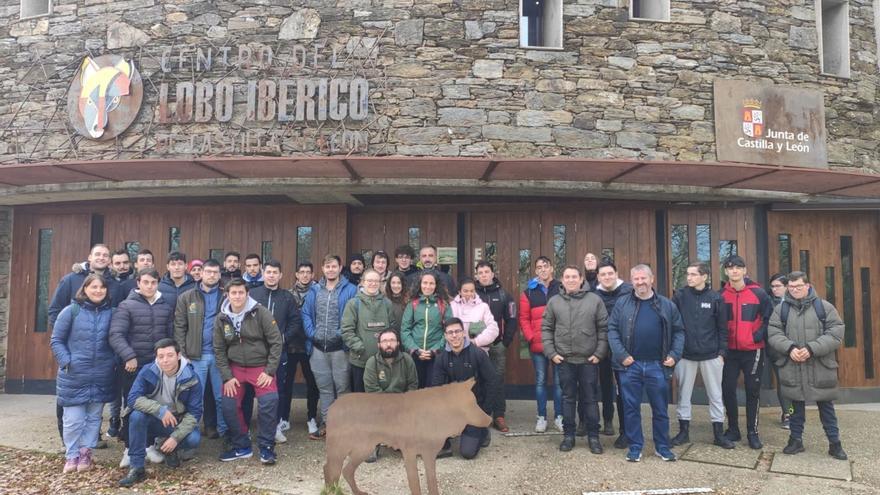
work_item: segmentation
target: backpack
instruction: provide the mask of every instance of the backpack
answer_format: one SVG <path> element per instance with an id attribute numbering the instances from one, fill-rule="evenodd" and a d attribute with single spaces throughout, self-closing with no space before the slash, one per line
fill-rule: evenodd
<path id="1" fill-rule="evenodd" d="M 75 319 L 79 313 L 81 308 L 79 304 L 75 303 L 71 303 L 69 306 L 71 309 L 71 321 L 75 320 Z"/>
<path id="2" fill-rule="evenodd" d="M 822 325 L 823 333 L 826 329 L 826 322 L 827 316 L 822 300 L 817 297 L 813 299 L 813 306 L 818 318 Z M 783 329 L 787 333 L 787 322 L 791 306 L 787 301 L 783 300 L 780 309 L 780 317 Z"/>

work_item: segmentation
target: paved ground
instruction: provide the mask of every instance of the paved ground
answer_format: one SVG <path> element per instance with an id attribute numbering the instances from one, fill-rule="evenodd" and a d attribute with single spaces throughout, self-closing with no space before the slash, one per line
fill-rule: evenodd
<path id="1" fill-rule="evenodd" d="M 850 462 L 837 461 L 826 455 L 827 447 L 815 409 L 808 411 L 806 453 L 791 457 L 780 454 L 788 433 L 777 426 L 777 409 L 765 409 L 761 417 L 765 450 L 757 452 L 740 443 L 732 452 L 709 446 L 710 432 L 706 407 L 696 407 L 691 437 L 696 443 L 676 449 L 682 459 L 675 463 L 666 463 L 648 454 L 640 464 L 626 463 L 622 451 L 612 448 L 613 437 L 601 437 L 607 453 L 600 456 L 591 455 L 580 438 L 575 450 L 564 455 L 557 450 L 560 435 L 506 437 L 494 431 L 491 446 L 470 462 L 457 457 L 438 461 L 438 474 L 443 494 L 535 494 L 542 493 L 579 494 L 583 492 L 635 490 L 666 488 L 707 487 L 724 494 L 880 494 L 880 470 L 876 470 L 880 441 L 876 405 L 843 407 L 839 414 L 844 447 L 850 455 Z M 288 494 L 318 494 L 322 486 L 323 443 L 308 440 L 303 422 L 303 402 L 295 403 L 296 419 L 287 444 L 278 446 L 279 465 L 263 468 L 256 458 L 232 463 L 221 463 L 215 459 L 220 450 L 220 441 L 207 440 L 197 459 L 185 464 L 190 471 L 206 478 L 206 485 L 213 485 L 216 479 Z M 54 453 L 61 452 L 54 419 L 54 396 L 0 395 L 0 446 Z M 361 487 L 373 494 L 408 494 L 402 460 L 397 454 L 387 453 L 375 465 L 363 465 L 357 472 Z M 514 432 L 528 432 L 533 426 L 534 402 L 510 401 L 508 419 Z M 97 461 L 107 466 L 106 490 L 125 474 L 117 467 L 122 447 L 112 441 L 109 449 L 97 452 Z M 52 493 L 80 492 L 72 478 L 70 484 L 54 483 Z M 150 472 L 161 477 L 166 467 L 151 467 Z M 645 413 L 645 430 L 650 438 L 650 417 Z M 13 487 L 12 492 L 23 493 L 25 487 Z M 653 453 L 650 441 L 644 453 Z M 0 484 L 0 493 L 11 489 Z M 57 470 L 63 466 L 59 455 Z"/>

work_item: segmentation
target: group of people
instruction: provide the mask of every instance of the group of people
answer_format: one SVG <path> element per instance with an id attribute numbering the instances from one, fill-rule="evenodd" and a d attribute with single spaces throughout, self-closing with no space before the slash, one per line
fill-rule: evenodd
<path id="1" fill-rule="evenodd" d="M 150 250 L 139 250 L 133 267 L 128 253 L 99 244 L 60 281 L 48 310 L 52 349 L 58 364 L 57 395 L 60 432 L 67 452 L 63 472 L 90 470 L 92 450 L 100 444 L 103 404 L 111 403 L 109 436 L 118 436 L 126 446 L 120 465 L 130 469 L 119 485 L 132 486 L 145 478 L 145 460 L 174 467 L 194 455 L 202 436 L 225 439 L 221 462 L 254 456 L 249 430 L 255 401 L 259 404 L 257 444 L 262 464 L 275 464 L 275 443 L 284 443 L 290 426 L 292 389 L 298 367 L 305 378 L 309 437 L 323 439 L 328 409 L 342 393 L 397 393 L 476 378 L 476 400 L 499 431 L 507 431 L 504 383 L 507 350 L 519 328 L 529 347 L 535 371 L 537 413 L 535 432 L 546 432 L 549 418 L 563 434 L 560 450 L 571 451 L 577 436 L 586 436 L 591 453 L 603 453 L 599 433 L 614 435 L 613 416 L 617 410 L 620 431 L 614 447 L 628 448 L 626 460 L 640 461 L 644 444 L 640 403 L 645 392 L 651 405 L 655 454 L 667 461 L 676 460 L 670 447 L 689 442 L 690 401 L 696 375 L 700 372 L 709 398 L 714 444 L 728 449 L 741 439 L 736 394 L 738 375 L 745 376 L 748 445 L 762 448 L 758 432 L 758 396 L 763 365 L 768 358 L 773 362 L 791 434 L 785 453 L 803 452 L 804 402 L 817 401 L 833 457 L 844 459 L 833 407 L 837 386 L 835 355 L 844 327 L 834 307 L 818 297 L 802 271 L 771 279 L 773 298 L 746 277 L 745 260 L 734 255 L 723 262 L 727 280 L 719 293 L 708 287 L 709 268 L 701 262 L 687 268 L 687 283 L 670 300 L 654 292 L 652 268 L 642 263 L 631 268 L 629 283 L 620 279 L 614 261 L 587 254 L 583 267 L 566 266 L 557 281 L 551 260 L 543 255 L 534 262 L 535 274 L 519 296 L 519 305 L 501 285 L 490 262 L 477 262 L 474 275 L 455 282 L 437 263 L 437 249 L 428 244 L 417 252 L 405 244 L 394 251 L 395 270 L 387 253 L 378 250 L 367 268 L 364 257 L 354 254 L 344 266 L 336 255 L 324 256 L 318 282 L 311 262 L 298 263 L 292 289 L 281 288 L 282 265 L 249 253 L 241 270 L 241 254 L 229 251 L 223 260 L 189 260 L 183 252 L 170 252 L 164 276 L 157 273 Z M 491 443 L 489 428 L 466 427 L 458 449 L 469 460 Z M 677 376 L 679 434 L 669 439 L 668 399 L 671 375 Z M 547 375 L 553 370 L 554 416 L 547 416 Z M 452 443 L 448 440 L 438 457 L 452 456 Z M 379 445 L 368 462 L 379 457 Z"/>

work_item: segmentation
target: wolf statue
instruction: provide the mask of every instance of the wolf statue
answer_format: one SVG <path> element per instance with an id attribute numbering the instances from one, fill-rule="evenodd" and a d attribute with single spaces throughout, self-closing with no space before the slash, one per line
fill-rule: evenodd
<path id="1" fill-rule="evenodd" d="M 475 382 L 473 378 L 466 381 L 397 394 L 381 394 L 351 393 L 342 396 L 330 407 L 327 420 L 326 461 L 324 468 L 325 486 L 332 486 L 343 474 L 354 495 L 367 495 L 356 484 L 354 474 L 359 465 L 372 454 L 376 446 L 381 444 L 400 450 L 404 459 L 409 487 L 412 494 L 421 495 L 417 458 L 421 457 L 425 467 L 428 489 L 431 495 L 439 495 L 435 464 L 436 456 L 447 438 L 460 435 L 466 425 L 488 427 L 492 420 L 479 406 L 472 391 Z M 347 457 L 348 463 L 342 466 Z"/>
<path id="2" fill-rule="evenodd" d="M 121 60 L 113 66 L 99 67 L 90 57 L 86 57 L 82 64 L 80 74 L 81 91 L 79 98 L 79 109 L 84 121 L 87 132 L 93 138 L 98 138 L 103 135 L 108 121 L 108 114 L 118 107 L 123 96 L 129 95 L 132 75 L 134 71 L 133 62 L 128 62 Z"/>

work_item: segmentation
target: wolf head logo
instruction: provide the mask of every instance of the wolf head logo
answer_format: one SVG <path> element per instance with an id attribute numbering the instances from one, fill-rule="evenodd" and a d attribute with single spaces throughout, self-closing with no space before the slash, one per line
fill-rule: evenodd
<path id="1" fill-rule="evenodd" d="M 143 94 L 142 83 L 133 61 L 127 61 L 120 56 L 106 55 L 95 58 L 85 57 L 80 67 L 79 73 L 72 85 L 68 100 L 71 122 L 81 135 L 94 139 L 109 139 L 118 135 L 130 125 L 136 116 L 141 104 Z"/>

